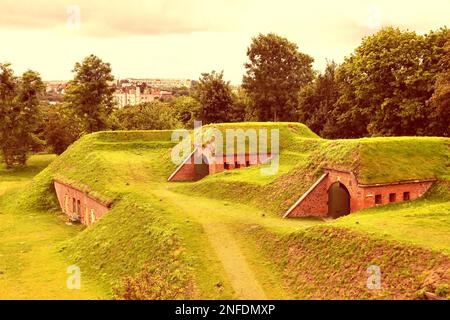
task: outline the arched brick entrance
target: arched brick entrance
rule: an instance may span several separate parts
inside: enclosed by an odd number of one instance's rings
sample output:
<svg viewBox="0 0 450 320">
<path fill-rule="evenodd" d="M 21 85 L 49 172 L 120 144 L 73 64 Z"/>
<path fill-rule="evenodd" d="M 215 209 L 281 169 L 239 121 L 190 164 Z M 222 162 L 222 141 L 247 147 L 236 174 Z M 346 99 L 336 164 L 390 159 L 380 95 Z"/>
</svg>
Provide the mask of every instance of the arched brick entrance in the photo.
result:
<svg viewBox="0 0 450 320">
<path fill-rule="evenodd" d="M 350 194 L 348 190 L 345 185 L 340 182 L 335 182 L 329 187 L 328 192 L 328 216 L 333 218 L 337 218 L 346 215 L 350 213 Z"/>
</svg>

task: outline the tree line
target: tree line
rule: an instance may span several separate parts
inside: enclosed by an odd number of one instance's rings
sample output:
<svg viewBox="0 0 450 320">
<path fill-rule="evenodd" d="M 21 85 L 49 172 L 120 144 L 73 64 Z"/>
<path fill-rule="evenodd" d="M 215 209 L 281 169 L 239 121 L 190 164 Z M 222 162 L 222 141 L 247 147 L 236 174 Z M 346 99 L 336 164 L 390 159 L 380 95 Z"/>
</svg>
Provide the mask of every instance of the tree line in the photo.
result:
<svg viewBox="0 0 450 320">
<path fill-rule="evenodd" d="M 8 63 L 0 64 L 0 143 L 3 161 L 9 166 L 25 164 L 29 152 L 46 148 L 59 154 L 83 134 L 103 130 L 161 129 L 192 128 L 194 120 L 201 120 L 203 124 L 246 121 L 298 121 L 304 123 L 321 136 L 327 138 L 353 138 L 371 136 L 423 135 L 449 136 L 450 108 L 450 30 L 445 28 L 422 35 L 389 26 L 370 36 L 363 38 L 361 44 L 340 64 L 328 60 L 325 72 L 315 72 L 312 66 L 314 59 L 306 53 L 300 52 L 298 46 L 287 39 L 272 33 L 255 36 L 247 50 L 247 60 L 241 88 L 233 90 L 229 82 L 225 81 L 223 71 L 203 73 L 186 95 L 167 101 L 156 101 L 119 109 L 114 106 L 111 65 L 92 54 L 74 65 L 74 78 L 68 83 L 62 104 L 50 105 L 41 102 L 44 85 L 38 73 L 30 70 L 17 78 Z"/>
</svg>

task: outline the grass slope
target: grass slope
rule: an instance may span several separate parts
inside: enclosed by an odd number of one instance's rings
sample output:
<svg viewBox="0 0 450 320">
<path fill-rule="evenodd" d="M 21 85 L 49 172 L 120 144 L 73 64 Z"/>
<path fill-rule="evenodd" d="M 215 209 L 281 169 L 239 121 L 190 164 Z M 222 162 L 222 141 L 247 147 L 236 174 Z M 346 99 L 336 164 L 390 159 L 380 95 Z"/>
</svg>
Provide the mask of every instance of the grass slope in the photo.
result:
<svg viewBox="0 0 450 320">
<path fill-rule="evenodd" d="M 69 290 L 66 285 L 68 276 L 67 271 L 69 264 L 59 254 L 59 246 L 65 241 L 73 237 L 81 231 L 80 227 L 66 225 L 57 212 L 51 211 L 46 214 L 37 210 L 16 210 L 15 199 L 20 188 L 26 188 L 33 176 L 43 169 L 57 157 L 53 155 L 34 155 L 29 159 L 27 167 L 23 167 L 9 170 L 0 167 L 0 299 L 90 299 L 107 297 L 105 292 L 92 281 L 83 275 L 82 280 L 82 286 L 80 290 Z"/>
<path fill-rule="evenodd" d="M 424 292 L 432 292 L 444 298 L 450 298 L 449 286 L 450 282 L 450 259 L 447 255 L 441 254 L 422 248 L 370 237 L 366 233 L 353 231 L 343 228 L 325 226 L 315 227 L 284 235 L 269 232 L 263 228 L 252 226 L 239 226 L 241 232 L 247 235 L 249 242 L 253 242 L 259 251 L 263 253 L 264 258 L 271 262 L 277 273 L 282 275 L 283 284 L 293 297 L 299 299 L 424 299 Z M 380 268 L 381 274 L 381 285 L 379 289 L 368 289 L 367 284 L 371 274 L 369 266 L 376 266 Z"/>
<path fill-rule="evenodd" d="M 332 167 L 354 171 L 360 183 L 367 184 L 418 179 L 437 179 L 445 181 L 450 179 L 448 167 L 450 166 L 450 138 L 420 137 L 371 138 L 342 140 L 313 139 L 297 137 L 294 144 L 281 149 L 279 158 L 280 166 L 278 172 L 273 175 L 260 175 L 260 167 L 253 167 L 224 172 L 207 177 L 197 182 L 179 185 L 178 191 L 234 201 L 251 203 L 256 206 L 267 208 L 271 211 L 281 214 L 287 210 L 314 182 L 322 173 L 323 167 Z"/>
<path fill-rule="evenodd" d="M 171 139 L 172 131 L 100 132 L 83 137 L 36 177 L 29 186 L 15 193 L 8 208 L 17 214 L 59 212 L 52 185 L 53 178 L 61 179 L 105 201 L 111 201 L 115 204 L 107 215 L 91 227 L 68 226 L 73 232 L 59 247 L 59 252 L 50 259 L 80 266 L 83 274 L 97 284 L 106 297 L 131 298 L 246 298 L 327 297 L 416 297 L 416 291 L 428 289 L 445 295 L 448 275 L 442 272 L 448 247 L 449 213 L 448 188 L 449 138 L 380 138 L 331 141 L 319 138 L 303 125 L 292 123 L 241 123 L 217 125 L 222 132 L 227 128 L 254 129 L 267 128 L 280 130 L 280 170 L 274 175 L 260 175 L 261 166 L 219 173 L 194 183 L 167 183 L 166 179 L 176 166 L 170 161 L 170 150 L 175 144 Z M 324 166 L 335 166 L 355 171 L 361 183 L 369 183 L 433 177 L 442 181 L 426 199 L 372 209 L 327 223 L 309 219 L 280 219 L 280 215 L 318 178 Z M 393 265 L 382 265 L 387 270 L 394 270 L 387 289 L 380 293 L 369 293 L 361 289 L 350 291 L 352 275 L 348 273 L 342 256 L 349 260 L 353 249 L 355 258 L 359 278 L 370 259 L 364 258 L 367 254 L 381 261 L 392 261 Z M 401 251 L 419 250 L 417 255 L 435 262 L 427 264 L 418 263 L 418 269 L 414 269 L 413 255 L 403 257 Z M 394 275 L 409 274 L 418 279 L 428 272 L 433 280 L 430 288 L 421 280 L 409 282 Z M 334 275 L 340 275 L 349 293 L 333 291 L 337 284 Z M 407 289 L 394 291 L 395 281 Z M 317 270 L 306 274 L 306 278 L 298 278 L 306 269 Z M 360 248 L 359 242 L 368 244 Z"/>
</svg>

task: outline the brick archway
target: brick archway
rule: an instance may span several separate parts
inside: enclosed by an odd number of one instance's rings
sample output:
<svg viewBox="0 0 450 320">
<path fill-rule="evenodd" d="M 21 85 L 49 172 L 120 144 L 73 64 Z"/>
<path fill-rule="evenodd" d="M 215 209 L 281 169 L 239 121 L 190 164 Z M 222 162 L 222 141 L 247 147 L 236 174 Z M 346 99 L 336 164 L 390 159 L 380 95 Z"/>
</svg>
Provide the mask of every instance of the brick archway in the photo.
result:
<svg viewBox="0 0 450 320">
<path fill-rule="evenodd" d="M 335 218 L 350 214 L 351 210 L 350 205 L 350 197 L 351 199 L 350 193 L 345 185 L 339 181 L 337 181 L 330 185 L 328 192 L 328 216 Z"/>
</svg>

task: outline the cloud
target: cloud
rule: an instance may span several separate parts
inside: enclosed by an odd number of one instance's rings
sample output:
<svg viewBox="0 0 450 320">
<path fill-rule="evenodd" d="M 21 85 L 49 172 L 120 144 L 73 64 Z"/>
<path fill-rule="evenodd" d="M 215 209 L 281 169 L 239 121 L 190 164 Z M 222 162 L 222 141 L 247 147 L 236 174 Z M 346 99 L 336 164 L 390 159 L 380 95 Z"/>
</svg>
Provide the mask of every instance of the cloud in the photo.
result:
<svg viewBox="0 0 450 320">
<path fill-rule="evenodd" d="M 112 1 L 102 0 L 94 1 L 84 0 L 72 1 L 64 0 L 56 2 L 51 0 L 35 0 L 31 2 L 20 0 L 2 0 L 0 12 L 0 28 L 31 29 L 49 29 L 62 30 L 79 21 L 79 33 L 86 36 L 101 37 L 140 35 L 187 34 L 194 32 L 223 31 L 229 31 L 234 28 L 236 20 L 235 10 L 239 8 L 240 2 L 236 0 L 229 1 L 223 0 L 218 1 L 200 0 L 183 1 L 175 0 L 154 0 L 148 1 L 142 0 Z M 79 7 L 79 15 L 75 9 Z"/>
</svg>

